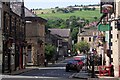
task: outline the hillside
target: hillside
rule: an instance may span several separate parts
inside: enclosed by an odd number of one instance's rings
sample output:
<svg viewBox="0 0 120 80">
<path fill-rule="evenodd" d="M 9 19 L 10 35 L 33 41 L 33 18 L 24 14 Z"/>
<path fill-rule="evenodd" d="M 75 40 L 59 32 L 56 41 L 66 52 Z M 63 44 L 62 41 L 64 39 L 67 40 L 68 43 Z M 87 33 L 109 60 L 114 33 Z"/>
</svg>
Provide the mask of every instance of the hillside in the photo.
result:
<svg viewBox="0 0 120 80">
<path fill-rule="evenodd" d="M 70 16 L 74 16 L 86 19 L 90 21 L 90 22 L 95 21 L 95 17 L 97 17 L 97 19 L 99 19 L 101 15 L 99 9 L 91 10 L 81 10 L 83 11 L 79 10 L 76 10 L 72 12 L 68 13 L 56 12 L 56 11 L 55 7 L 54 9 L 46 9 L 38 10 L 34 10 L 35 13 L 40 17 L 47 19 L 55 19 L 53 18 L 57 19 L 55 18 L 61 18 L 65 20 L 69 18 Z M 53 11 L 55 12 L 52 12 Z"/>
<path fill-rule="evenodd" d="M 75 7 L 71 9 L 71 7 L 67 8 L 59 8 L 45 9 L 39 10 L 41 9 L 35 10 L 34 9 L 34 13 L 35 13 L 40 17 L 44 18 L 48 20 L 47 25 L 46 23 L 47 28 L 70 28 L 72 32 L 71 31 L 72 40 L 73 38 L 76 44 L 77 41 L 77 36 L 79 29 L 79 27 L 83 28 L 83 27 L 87 29 L 96 29 L 96 24 L 99 19 L 101 15 L 99 10 L 101 9 L 98 8 L 96 9 L 92 8 L 79 8 L 81 7 L 77 8 Z M 84 21 L 84 23 L 82 23 L 79 21 Z"/>
</svg>

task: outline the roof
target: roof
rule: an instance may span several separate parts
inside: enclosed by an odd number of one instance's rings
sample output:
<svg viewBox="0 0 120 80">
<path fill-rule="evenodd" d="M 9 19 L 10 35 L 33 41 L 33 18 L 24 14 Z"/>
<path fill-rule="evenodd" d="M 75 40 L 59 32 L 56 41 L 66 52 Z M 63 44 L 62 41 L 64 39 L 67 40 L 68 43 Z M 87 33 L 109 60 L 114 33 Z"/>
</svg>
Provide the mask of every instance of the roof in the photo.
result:
<svg viewBox="0 0 120 80">
<path fill-rule="evenodd" d="M 11 5 L 10 3 L 12 11 L 20 16 L 21 16 L 21 14 L 22 2 L 11 2 Z M 33 17 L 38 16 L 34 14 L 34 13 L 24 6 L 25 12 L 25 17 L 32 16 Z"/>
<path fill-rule="evenodd" d="M 49 32 L 52 34 L 60 35 L 58 36 L 65 37 L 69 37 L 70 35 L 70 29 L 63 29 L 53 28 L 51 29 L 47 29 L 51 31 Z"/>
<path fill-rule="evenodd" d="M 20 16 L 21 16 L 21 10 L 22 2 L 11 2 L 10 6 L 13 12 Z"/>
<path fill-rule="evenodd" d="M 95 33 L 99 31 L 95 30 L 91 30 L 89 29 L 87 30 L 85 29 L 81 32 L 83 33 L 78 33 L 79 36 L 93 36 L 94 31 Z"/>
<path fill-rule="evenodd" d="M 47 22 L 47 20 L 40 17 L 25 17 L 25 20 L 28 21 L 38 21 L 43 22 Z"/>
<path fill-rule="evenodd" d="M 47 20 L 40 17 L 39 17 L 30 10 L 29 9 L 25 7 L 25 20 L 32 21 L 36 21 L 47 22 Z"/>
<path fill-rule="evenodd" d="M 37 15 L 32 12 L 32 11 L 25 7 L 25 17 L 36 17 Z"/>
</svg>

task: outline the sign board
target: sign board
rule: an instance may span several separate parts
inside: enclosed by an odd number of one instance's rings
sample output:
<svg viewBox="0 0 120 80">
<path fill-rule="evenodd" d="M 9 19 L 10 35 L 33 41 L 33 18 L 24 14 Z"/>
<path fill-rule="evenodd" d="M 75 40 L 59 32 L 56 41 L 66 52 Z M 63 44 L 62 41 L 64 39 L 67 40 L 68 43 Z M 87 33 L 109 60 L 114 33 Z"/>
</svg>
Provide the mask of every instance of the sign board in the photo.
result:
<svg viewBox="0 0 120 80">
<path fill-rule="evenodd" d="M 100 7 L 100 12 L 103 13 L 113 13 L 114 11 L 114 4 L 115 6 L 114 0 L 101 0 Z"/>
<path fill-rule="evenodd" d="M 110 29 L 110 25 L 108 24 L 102 24 L 98 25 L 98 30 L 101 31 L 109 31 Z"/>
</svg>

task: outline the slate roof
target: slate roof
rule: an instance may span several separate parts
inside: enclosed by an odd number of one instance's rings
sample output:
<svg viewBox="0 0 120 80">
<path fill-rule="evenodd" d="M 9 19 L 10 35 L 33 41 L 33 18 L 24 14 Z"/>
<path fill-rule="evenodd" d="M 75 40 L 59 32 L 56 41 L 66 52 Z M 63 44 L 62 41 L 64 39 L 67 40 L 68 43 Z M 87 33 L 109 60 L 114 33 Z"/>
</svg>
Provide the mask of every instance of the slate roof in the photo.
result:
<svg viewBox="0 0 120 80">
<path fill-rule="evenodd" d="M 12 11 L 18 15 L 21 16 L 21 10 L 22 2 L 11 2 L 11 5 L 10 3 Z M 35 15 L 32 11 L 31 12 L 28 8 L 24 7 L 25 11 L 25 17 L 36 17 L 38 15 Z"/>
<path fill-rule="evenodd" d="M 78 33 L 78 35 L 85 36 L 93 36 L 94 31 L 95 32 L 99 32 L 96 30 L 92 30 L 88 29 L 88 30 L 85 29 L 81 32 L 83 33 Z"/>
<path fill-rule="evenodd" d="M 25 7 L 25 17 L 36 17 L 37 15 L 32 12 L 32 11 Z"/>
<path fill-rule="evenodd" d="M 13 12 L 20 16 L 21 16 L 21 9 L 22 3 L 20 2 L 12 2 L 11 1 L 10 6 Z"/>
<path fill-rule="evenodd" d="M 52 34 L 60 35 L 58 36 L 65 37 L 69 37 L 70 35 L 70 29 L 61 29 L 54 28 L 50 29 L 47 29 L 51 31 L 49 32 Z"/>
<path fill-rule="evenodd" d="M 24 7 L 25 11 L 25 19 L 28 20 L 32 20 L 37 21 L 46 22 L 48 21 L 44 19 L 40 17 L 39 17 L 30 10 L 28 8 Z M 18 15 L 21 16 L 21 10 L 22 2 L 11 2 L 11 5 L 10 3 L 12 11 Z"/>
<path fill-rule="evenodd" d="M 40 17 L 39 17 L 30 10 L 29 9 L 25 7 L 25 20 L 28 21 L 26 20 L 31 21 L 36 21 L 47 22 L 47 20 Z"/>
</svg>

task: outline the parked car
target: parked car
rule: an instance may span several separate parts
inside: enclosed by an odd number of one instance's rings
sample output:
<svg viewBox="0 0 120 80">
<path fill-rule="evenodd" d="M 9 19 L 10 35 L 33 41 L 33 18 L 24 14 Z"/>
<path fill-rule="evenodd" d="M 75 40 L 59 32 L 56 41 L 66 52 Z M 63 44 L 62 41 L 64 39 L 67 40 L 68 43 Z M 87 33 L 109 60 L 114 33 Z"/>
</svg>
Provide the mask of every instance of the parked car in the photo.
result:
<svg viewBox="0 0 120 80">
<path fill-rule="evenodd" d="M 82 69 L 84 63 L 80 60 L 71 60 L 67 62 L 66 67 L 66 72 L 71 71 L 69 70 L 74 70 L 78 72 Z"/>
<path fill-rule="evenodd" d="M 74 60 L 81 60 L 85 65 L 87 61 L 87 57 L 84 55 L 80 56 L 74 56 Z"/>
</svg>

